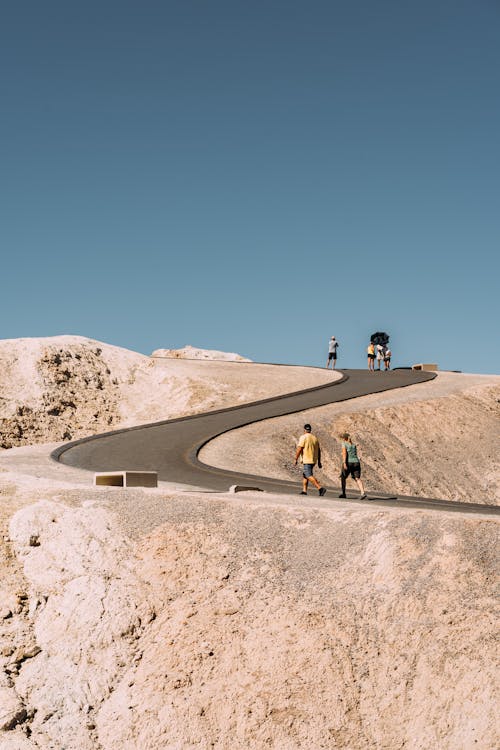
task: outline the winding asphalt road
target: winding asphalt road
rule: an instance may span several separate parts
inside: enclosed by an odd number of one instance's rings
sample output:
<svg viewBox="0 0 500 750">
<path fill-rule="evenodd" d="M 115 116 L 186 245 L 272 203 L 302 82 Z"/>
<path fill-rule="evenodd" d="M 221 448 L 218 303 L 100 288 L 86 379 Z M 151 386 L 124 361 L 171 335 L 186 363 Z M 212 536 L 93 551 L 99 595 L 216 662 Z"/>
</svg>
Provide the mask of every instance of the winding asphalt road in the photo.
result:
<svg viewBox="0 0 500 750">
<path fill-rule="evenodd" d="M 205 444 L 222 433 L 252 423 L 366 395 L 425 382 L 436 376 L 432 373 L 402 369 L 392 371 L 371 373 L 366 370 L 342 370 L 342 378 L 331 383 L 284 395 L 202 414 L 143 425 L 93 436 L 65 444 L 51 454 L 56 461 L 95 472 L 120 470 L 157 471 L 159 479 L 225 493 L 231 485 L 256 486 L 267 492 L 294 494 L 300 491 L 300 483 L 228 471 L 203 464 L 198 458 L 198 453 Z M 500 513 L 500 507 L 458 502 L 374 493 L 364 503 L 494 515 Z M 338 488 L 330 489 L 324 499 L 331 500 L 338 496 Z"/>
</svg>

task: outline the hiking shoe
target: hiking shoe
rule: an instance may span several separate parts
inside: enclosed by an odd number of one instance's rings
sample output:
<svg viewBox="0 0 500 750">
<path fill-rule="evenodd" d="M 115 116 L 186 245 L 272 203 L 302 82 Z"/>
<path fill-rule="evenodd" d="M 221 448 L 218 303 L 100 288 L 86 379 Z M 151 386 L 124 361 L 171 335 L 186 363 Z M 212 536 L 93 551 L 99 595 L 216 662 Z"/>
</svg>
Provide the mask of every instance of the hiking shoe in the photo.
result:
<svg viewBox="0 0 500 750">
<path fill-rule="evenodd" d="M 307 495 L 307 492 L 302 491 L 298 494 L 303 495 Z"/>
<path fill-rule="evenodd" d="M 367 498 L 367 494 L 366 493 L 362 495 L 361 495 L 360 499 L 365 499 Z"/>
<path fill-rule="evenodd" d="M 342 493 L 337 496 L 340 498 L 344 498 L 344 499 L 346 498 L 346 494 L 344 493 Z"/>
<path fill-rule="evenodd" d="M 319 494 L 320 496 L 324 496 L 325 495 L 327 491 L 326 488 L 323 487 L 319 489 Z"/>
</svg>

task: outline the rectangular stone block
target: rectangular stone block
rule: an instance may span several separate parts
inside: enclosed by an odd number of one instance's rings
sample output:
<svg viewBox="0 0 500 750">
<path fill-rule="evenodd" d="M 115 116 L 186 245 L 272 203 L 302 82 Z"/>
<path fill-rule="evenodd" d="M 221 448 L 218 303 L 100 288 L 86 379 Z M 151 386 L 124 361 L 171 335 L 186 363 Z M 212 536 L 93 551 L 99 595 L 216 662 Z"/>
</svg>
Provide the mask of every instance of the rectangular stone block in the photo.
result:
<svg viewBox="0 0 500 750">
<path fill-rule="evenodd" d="M 94 475 L 94 486 L 100 486 L 138 487 L 158 487 L 158 477 L 157 472 L 148 472 L 120 470 L 122 471 L 102 472 L 96 472 Z"/>
<path fill-rule="evenodd" d="M 258 492 L 264 491 L 260 488 L 255 486 L 239 485 L 232 485 L 229 489 L 229 493 L 234 493 L 247 491 Z"/>
<path fill-rule="evenodd" d="M 438 370 L 438 366 L 437 364 L 429 363 L 418 363 L 420 364 L 415 364 L 412 366 L 412 370 L 429 371 L 436 371 Z"/>
</svg>

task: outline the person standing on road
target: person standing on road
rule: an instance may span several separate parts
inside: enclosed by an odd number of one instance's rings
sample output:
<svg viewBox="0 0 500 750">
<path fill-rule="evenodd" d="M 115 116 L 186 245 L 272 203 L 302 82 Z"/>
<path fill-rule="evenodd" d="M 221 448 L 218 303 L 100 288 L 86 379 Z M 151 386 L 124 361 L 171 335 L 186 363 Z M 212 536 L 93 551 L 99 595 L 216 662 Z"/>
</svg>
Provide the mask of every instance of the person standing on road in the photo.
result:
<svg viewBox="0 0 500 750">
<path fill-rule="evenodd" d="M 328 357 L 326 367 L 328 369 L 331 360 L 332 362 L 332 369 L 335 369 L 336 365 L 337 355 L 337 349 L 339 345 L 334 336 L 332 336 L 329 342 Z"/>
<path fill-rule="evenodd" d="M 376 347 L 376 356 L 378 367 L 378 371 L 382 370 L 381 369 L 381 366 L 384 359 L 384 348 L 381 344 L 377 344 Z"/>
<path fill-rule="evenodd" d="M 299 440 L 295 456 L 295 466 L 300 457 L 303 465 L 303 479 L 302 481 L 303 487 L 300 495 L 307 495 L 308 482 L 311 482 L 318 491 L 320 496 L 326 495 L 326 489 L 322 487 L 313 475 L 313 468 L 317 462 L 318 468 L 322 468 L 321 459 L 321 451 L 318 438 L 310 432 L 312 429 L 310 424 L 304 424 L 304 433 Z"/>
<path fill-rule="evenodd" d="M 375 346 L 373 342 L 371 340 L 367 348 L 368 364 L 368 370 L 370 371 L 374 371 L 375 350 Z"/>
<path fill-rule="evenodd" d="M 341 433 L 342 445 L 342 467 L 340 477 L 341 479 L 342 491 L 338 498 L 346 498 L 346 481 L 350 475 L 355 481 L 360 491 L 361 495 L 360 499 L 365 499 L 367 496 L 365 492 L 363 484 L 361 480 L 361 468 L 356 446 L 353 442 L 349 433 Z"/>
<path fill-rule="evenodd" d="M 389 347 L 386 347 L 384 351 L 384 360 L 385 370 L 391 370 L 390 366 L 392 353 Z"/>
</svg>

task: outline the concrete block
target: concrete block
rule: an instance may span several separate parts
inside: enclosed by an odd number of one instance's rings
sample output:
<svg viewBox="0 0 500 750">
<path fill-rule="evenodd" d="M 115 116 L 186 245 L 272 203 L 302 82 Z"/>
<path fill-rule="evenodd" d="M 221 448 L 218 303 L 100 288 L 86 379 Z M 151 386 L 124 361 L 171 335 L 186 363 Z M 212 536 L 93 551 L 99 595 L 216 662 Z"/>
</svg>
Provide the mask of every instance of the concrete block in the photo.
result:
<svg viewBox="0 0 500 750">
<path fill-rule="evenodd" d="M 149 471 L 136 471 L 120 470 L 122 471 L 100 472 L 94 473 L 94 486 L 140 487 L 158 487 L 158 477 L 157 472 Z"/>
<path fill-rule="evenodd" d="M 264 491 L 260 488 L 255 486 L 233 485 L 232 485 L 229 490 L 230 493 L 235 493 L 237 492 L 248 491 L 260 492 Z"/>
<path fill-rule="evenodd" d="M 418 363 L 420 364 L 415 364 L 412 366 L 412 370 L 427 371 L 436 371 L 438 370 L 438 366 L 437 364 L 427 363 Z"/>
</svg>

